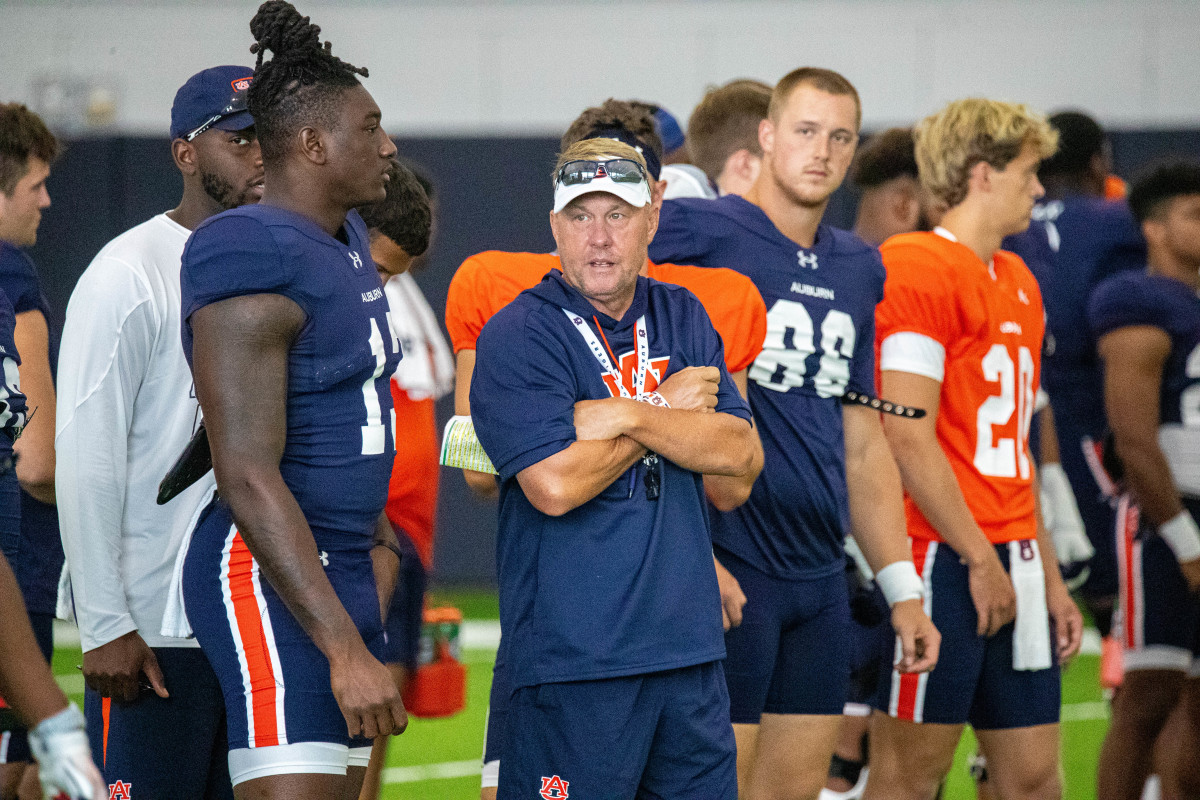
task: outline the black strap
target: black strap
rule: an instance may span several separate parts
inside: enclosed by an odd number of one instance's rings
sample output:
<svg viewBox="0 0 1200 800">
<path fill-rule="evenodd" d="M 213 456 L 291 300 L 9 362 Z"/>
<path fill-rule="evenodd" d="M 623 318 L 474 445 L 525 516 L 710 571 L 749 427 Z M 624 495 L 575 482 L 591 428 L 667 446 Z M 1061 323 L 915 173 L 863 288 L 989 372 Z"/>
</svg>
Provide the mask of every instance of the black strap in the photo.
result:
<svg viewBox="0 0 1200 800">
<path fill-rule="evenodd" d="M 852 405 L 856 404 L 866 406 L 881 412 L 907 418 L 918 419 L 926 416 L 926 410 L 911 406 L 907 406 L 895 403 L 852 390 L 846 390 L 841 399 L 842 404 Z"/>
</svg>

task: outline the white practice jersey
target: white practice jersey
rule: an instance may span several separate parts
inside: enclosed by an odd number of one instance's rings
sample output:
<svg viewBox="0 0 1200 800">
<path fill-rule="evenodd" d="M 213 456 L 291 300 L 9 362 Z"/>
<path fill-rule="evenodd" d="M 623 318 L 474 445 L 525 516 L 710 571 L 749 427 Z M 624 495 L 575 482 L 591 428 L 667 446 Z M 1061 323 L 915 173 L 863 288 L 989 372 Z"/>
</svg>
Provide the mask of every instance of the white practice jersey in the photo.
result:
<svg viewBox="0 0 1200 800">
<path fill-rule="evenodd" d="M 167 638 L 159 634 L 176 556 L 199 501 L 216 482 L 212 472 L 164 506 L 156 505 L 157 487 L 196 429 L 201 415 L 180 339 L 180 263 L 190 231 L 161 214 L 117 237 L 103 248 L 80 278 L 67 308 L 58 373 L 56 490 L 63 542 L 83 651 L 93 649 L 135 629 L 150 646 L 197 647 L 194 640 Z"/>
<path fill-rule="evenodd" d="M 388 316 L 392 334 L 400 343 L 403 357 L 392 378 L 411 400 L 439 399 L 453 390 L 455 371 L 455 363 L 449 347 L 434 314 L 413 277 L 406 272 L 387 279 L 384 288 L 389 307 Z"/>
</svg>

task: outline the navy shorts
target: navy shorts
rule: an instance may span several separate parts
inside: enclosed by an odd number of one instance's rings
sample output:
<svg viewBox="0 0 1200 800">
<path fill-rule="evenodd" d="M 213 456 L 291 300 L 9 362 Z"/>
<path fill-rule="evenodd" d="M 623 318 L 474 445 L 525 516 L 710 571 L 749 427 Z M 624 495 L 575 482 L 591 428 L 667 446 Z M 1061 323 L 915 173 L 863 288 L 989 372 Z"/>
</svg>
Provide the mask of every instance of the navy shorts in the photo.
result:
<svg viewBox="0 0 1200 800">
<path fill-rule="evenodd" d="M 1117 550 L 1114 538 L 1116 487 L 1102 465 L 1103 458 L 1101 444 L 1088 437 L 1069 437 L 1060 425 L 1059 429 L 1061 463 L 1075 497 L 1088 538 L 1095 551 L 1094 557 L 1088 562 L 1089 574 L 1079 592 L 1086 598 L 1112 598 L 1118 592 Z M 1107 631 L 1101 630 L 1102 635 L 1107 635 Z"/>
<path fill-rule="evenodd" d="M 851 569 L 846 572 L 851 612 L 851 624 L 849 628 L 851 677 L 848 701 L 852 703 L 870 704 L 876 692 L 882 665 L 889 662 L 894 653 L 894 636 L 889 622 L 890 609 L 881 591 L 872 583 L 867 586 L 861 585 L 856 570 Z"/>
<path fill-rule="evenodd" d="M 489 703 L 485 725 L 485 736 L 482 775 L 482 787 L 498 787 L 498 776 L 504 741 L 504 734 L 512 692 L 507 667 L 502 659 L 497 658 L 493 668 L 493 676 L 489 698 Z"/>
<path fill-rule="evenodd" d="M 728 715 L 728 697 L 719 661 L 690 667 L 635 676 L 589 681 L 544 684 L 520 688 L 512 695 L 505 732 L 505 750 L 498 791 L 499 800 L 587 798 L 591 800 L 703 798 L 707 800 L 737 800 L 736 747 Z"/>
<path fill-rule="evenodd" d="M 393 593 L 385 626 L 386 634 L 386 645 L 384 649 L 384 663 L 401 664 L 411 671 L 417 668 L 420 649 L 420 640 L 423 622 L 424 599 L 427 583 L 426 570 L 412 541 L 403 531 L 396 529 L 396 535 L 402 555 L 396 587 Z"/>
<path fill-rule="evenodd" d="M 1141 524 L 1138 510 L 1127 495 L 1121 497 L 1118 509 L 1116 545 L 1119 550 L 1118 560 L 1120 584 L 1118 612 L 1114 620 L 1114 632 L 1123 647 L 1124 670 L 1157 669 L 1186 672 L 1193 677 L 1200 677 L 1200 595 L 1190 592 L 1172 551 L 1149 524 Z M 1185 504 L 1189 512 L 1200 518 L 1200 501 L 1186 499 Z"/>
<path fill-rule="evenodd" d="M 841 715 L 849 694 L 851 651 L 849 632 L 851 624 L 845 576 L 840 567 L 827 576 L 806 580 L 789 580 L 770 577 L 733 554 L 720 548 L 715 550 L 716 558 L 738 581 L 747 599 L 741 624 L 725 634 L 726 651 L 725 672 L 730 699 L 731 721 L 738 724 L 757 724 L 763 714 Z"/>
<path fill-rule="evenodd" d="M 27 731 L 12 709 L 5 705 L 0 707 L 0 764 L 30 762 L 32 758 L 28 744 Z M 30 613 L 29 616 L 35 639 L 44 658 L 50 663 L 53 653 L 53 614 Z"/>
<path fill-rule="evenodd" d="M 185 603 L 192 628 L 220 683 L 225 702 L 231 765 L 245 762 L 250 754 L 235 751 L 301 743 L 325 743 L 351 749 L 369 747 L 371 740 L 349 737 L 345 720 L 331 690 L 329 663 L 265 579 L 224 505 L 215 502 L 199 523 L 188 550 L 183 577 Z M 311 558 L 319 558 L 338 597 L 361 634 L 371 654 L 383 659 L 384 635 L 369 549 L 324 550 L 314 551 Z M 234 783 L 264 774 L 327 772 L 336 769 L 324 763 L 320 768 L 247 772 L 247 778 L 233 765 Z M 318 542 L 336 540 L 336 534 L 314 530 Z M 341 774 L 346 766 L 343 752 Z M 264 753 L 259 761 L 272 758 Z"/>
<path fill-rule="evenodd" d="M 220 685 L 204 654 L 197 648 L 153 648 L 170 696 L 164 700 L 147 688 L 130 704 L 101 697 L 90 689 L 86 690 L 84 707 L 91 749 L 113 797 L 132 797 L 147 800 L 232 800 L 233 794 L 228 768 L 225 711 Z"/>
<path fill-rule="evenodd" d="M 950 724 L 969 723 L 978 730 L 1004 729 L 1058 723 L 1061 703 L 1060 671 L 1051 638 L 1052 667 L 1039 670 L 1014 670 L 1013 665 L 1013 622 L 1003 627 L 992 637 L 977 636 L 978 616 L 969 592 L 968 569 L 954 550 L 944 543 L 914 540 L 912 544 L 914 565 L 925 581 L 925 610 L 942 636 L 938 666 L 930 673 L 905 674 L 893 669 L 892 662 L 884 662 L 874 707 L 898 719 L 927 723 Z M 1009 563 L 1008 543 L 995 546 L 1006 571 Z"/>
</svg>

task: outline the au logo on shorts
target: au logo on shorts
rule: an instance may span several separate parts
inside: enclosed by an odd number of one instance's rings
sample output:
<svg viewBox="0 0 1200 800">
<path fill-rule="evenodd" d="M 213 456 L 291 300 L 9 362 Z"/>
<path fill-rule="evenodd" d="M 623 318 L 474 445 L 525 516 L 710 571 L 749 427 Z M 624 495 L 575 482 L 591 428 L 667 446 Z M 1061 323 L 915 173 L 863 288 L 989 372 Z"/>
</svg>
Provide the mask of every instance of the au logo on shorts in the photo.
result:
<svg viewBox="0 0 1200 800">
<path fill-rule="evenodd" d="M 546 800 L 567 800 L 569 782 L 564 780 L 556 774 L 555 776 L 541 778 L 541 788 L 539 792 L 540 796 Z"/>
<path fill-rule="evenodd" d="M 109 785 L 109 800 L 132 800 L 131 783 L 118 780 L 114 783 Z"/>
</svg>

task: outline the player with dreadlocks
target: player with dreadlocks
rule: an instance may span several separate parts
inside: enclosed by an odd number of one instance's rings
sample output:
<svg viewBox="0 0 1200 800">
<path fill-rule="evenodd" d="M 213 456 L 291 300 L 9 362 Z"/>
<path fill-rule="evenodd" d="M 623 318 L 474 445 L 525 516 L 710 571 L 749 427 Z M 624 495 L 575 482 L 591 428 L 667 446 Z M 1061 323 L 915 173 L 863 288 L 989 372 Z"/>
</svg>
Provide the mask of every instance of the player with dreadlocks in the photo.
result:
<svg viewBox="0 0 1200 800">
<path fill-rule="evenodd" d="M 319 29 L 287 2 L 264 2 L 250 24 L 259 57 L 248 99 L 260 140 L 266 185 L 261 204 L 223 212 L 197 228 L 184 253 L 182 269 L 182 337 L 209 435 L 218 495 L 200 511 L 182 570 L 182 589 L 190 624 L 220 680 L 227 710 L 231 777 L 237 798 L 357 798 L 372 738 L 401 731 L 408 721 L 395 684 L 380 660 L 384 639 L 381 617 L 395 583 L 398 561 L 395 537 L 383 513 L 394 449 L 388 381 L 400 358 L 398 343 L 389 335 L 382 285 L 370 256 L 368 231 L 354 207 L 383 200 L 394 146 L 380 125 L 381 111 L 357 78 L 368 73 L 333 56 Z"/>
</svg>

